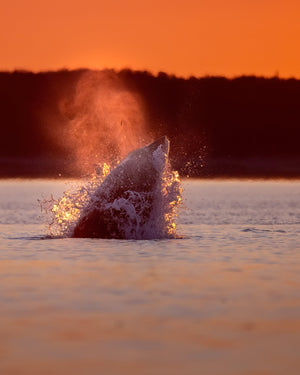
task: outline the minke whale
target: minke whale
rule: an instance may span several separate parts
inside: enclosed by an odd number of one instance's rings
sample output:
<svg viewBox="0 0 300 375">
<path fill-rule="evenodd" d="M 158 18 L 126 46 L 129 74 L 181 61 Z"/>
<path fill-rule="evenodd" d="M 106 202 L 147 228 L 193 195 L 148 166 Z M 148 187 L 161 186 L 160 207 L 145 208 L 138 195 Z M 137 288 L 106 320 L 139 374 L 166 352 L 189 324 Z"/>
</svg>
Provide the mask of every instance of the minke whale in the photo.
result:
<svg viewBox="0 0 300 375">
<path fill-rule="evenodd" d="M 144 147 L 131 152 L 125 159 L 116 166 L 95 191 L 89 201 L 83 209 L 73 229 L 72 237 L 87 238 L 144 239 L 159 237 L 159 229 L 162 225 L 163 217 L 159 218 L 159 213 L 164 211 L 159 208 L 163 203 L 162 185 L 163 181 L 163 174 L 168 164 L 169 141 L 165 135 L 154 142 Z"/>
</svg>

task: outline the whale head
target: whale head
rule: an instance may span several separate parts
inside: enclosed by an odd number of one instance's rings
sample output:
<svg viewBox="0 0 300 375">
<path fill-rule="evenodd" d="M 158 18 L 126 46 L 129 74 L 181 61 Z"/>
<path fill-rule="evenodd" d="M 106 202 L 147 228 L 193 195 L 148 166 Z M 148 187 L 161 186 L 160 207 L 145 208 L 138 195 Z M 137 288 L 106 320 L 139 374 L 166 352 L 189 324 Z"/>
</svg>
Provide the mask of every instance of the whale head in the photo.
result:
<svg viewBox="0 0 300 375">
<path fill-rule="evenodd" d="M 165 136 L 163 136 L 147 146 L 145 147 L 148 148 L 150 152 L 154 152 L 156 150 L 160 147 L 163 152 L 167 155 L 169 154 L 169 145 L 170 143 L 167 137 Z"/>
</svg>

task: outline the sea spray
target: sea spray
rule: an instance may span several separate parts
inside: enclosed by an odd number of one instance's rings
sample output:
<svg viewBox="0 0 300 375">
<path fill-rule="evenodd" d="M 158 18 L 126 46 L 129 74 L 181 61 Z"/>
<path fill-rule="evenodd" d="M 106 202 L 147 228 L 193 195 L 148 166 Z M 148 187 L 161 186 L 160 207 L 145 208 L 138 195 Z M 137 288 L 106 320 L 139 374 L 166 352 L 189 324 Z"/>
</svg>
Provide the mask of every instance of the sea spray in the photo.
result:
<svg viewBox="0 0 300 375">
<path fill-rule="evenodd" d="M 59 200 L 51 199 L 43 202 L 43 208 L 47 212 L 49 220 L 49 232 L 50 236 L 71 237 L 90 237 L 128 239 L 143 239 L 176 238 L 176 218 L 178 209 L 182 201 L 181 195 L 182 191 L 178 173 L 171 170 L 168 154 L 169 148 L 169 141 L 165 137 L 145 147 L 132 152 L 120 163 L 113 169 L 106 164 L 98 168 L 98 173 L 93 174 L 88 181 L 73 191 L 68 189 Z"/>
<path fill-rule="evenodd" d="M 110 166 L 106 163 L 95 166 L 95 172 L 69 189 L 64 192 L 61 198 L 55 199 L 52 194 L 50 198 L 44 199 L 39 201 L 41 210 L 45 215 L 45 222 L 47 226 L 48 235 L 52 237 L 71 237 L 75 225 L 80 216 L 80 214 L 93 195 L 96 189 L 103 181 L 110 171 Z"/>
<path fill-rule="evenodd" d="M 132 92 L 115 72 L 107 70 L 108 71 L 85 71 L 78 81 L 72 96 L 61 99 L 59 109 L 64 120 L 58 133 L 50 131 L 55 143 L 67 153 L 72 161 L 68 169 L 78 174 L 93 173 L 93 164 L 111 160 L 121 160 L 131 151 L 150 141 L 146 126 L 143 103 L 137 92 Z M 51 116 L 46 116 L 47 121 L 51 120 Z M 49 125 L 49 129 L 54 128 Z"/>
</svg>

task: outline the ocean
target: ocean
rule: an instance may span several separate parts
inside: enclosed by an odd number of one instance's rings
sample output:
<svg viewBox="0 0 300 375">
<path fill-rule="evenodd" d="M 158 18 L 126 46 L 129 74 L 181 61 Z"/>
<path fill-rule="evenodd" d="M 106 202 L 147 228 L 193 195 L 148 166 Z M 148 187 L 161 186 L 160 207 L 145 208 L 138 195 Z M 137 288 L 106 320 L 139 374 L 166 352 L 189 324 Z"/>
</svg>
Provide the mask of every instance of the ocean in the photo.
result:
<svg viewBox="0 0 300 375">
<path fill-rule="evenodd" d="M 59 198 L 65 190 L 78 181 L 52 180 L 0 180 L 0 373 L 4 375 L 120 374 L 179 375 L 299 375 L 300 368 L 300 180 L 187 180 L 182 181 L 183 191 L 183 203 L 176 218 L 178 238 L 143 240 L 124 240 L 50 237 L 45 213 L 41 211 L 39 201 L 51 197 Z"/>
</svg>

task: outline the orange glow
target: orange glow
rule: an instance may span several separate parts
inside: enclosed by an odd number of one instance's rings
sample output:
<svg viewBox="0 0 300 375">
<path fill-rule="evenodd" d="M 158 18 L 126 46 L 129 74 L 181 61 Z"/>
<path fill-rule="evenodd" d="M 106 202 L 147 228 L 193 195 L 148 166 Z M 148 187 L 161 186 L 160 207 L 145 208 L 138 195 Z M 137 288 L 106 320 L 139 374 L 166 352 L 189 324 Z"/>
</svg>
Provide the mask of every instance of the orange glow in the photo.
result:
<svg viewBox="0 0 300 375">
<path fill-rule="evenodd" d="M 234 76 L 244 74 L 252 74 L 270 76 L 277 74 L 283 77 L 294 76 L 300 78 L 300 52 L 298 47 L 300 38 L 300 0 L 188 0 L 184 1 L 148 0 L 112 0 L 108 1 L 90 0 L 26 0 L 3 0 L 0 6 L 0 41 L 1 53 L 0 70 L 11 69 L 50 70 L 64 67 L 71 68 L 86 67 L 99 69 L 107 67 L 117 69 L 127 67 L 135 69 L 147 69 L 153 72 L 164 71 L 182 76 L 211 74 Z"/>
</svg>

